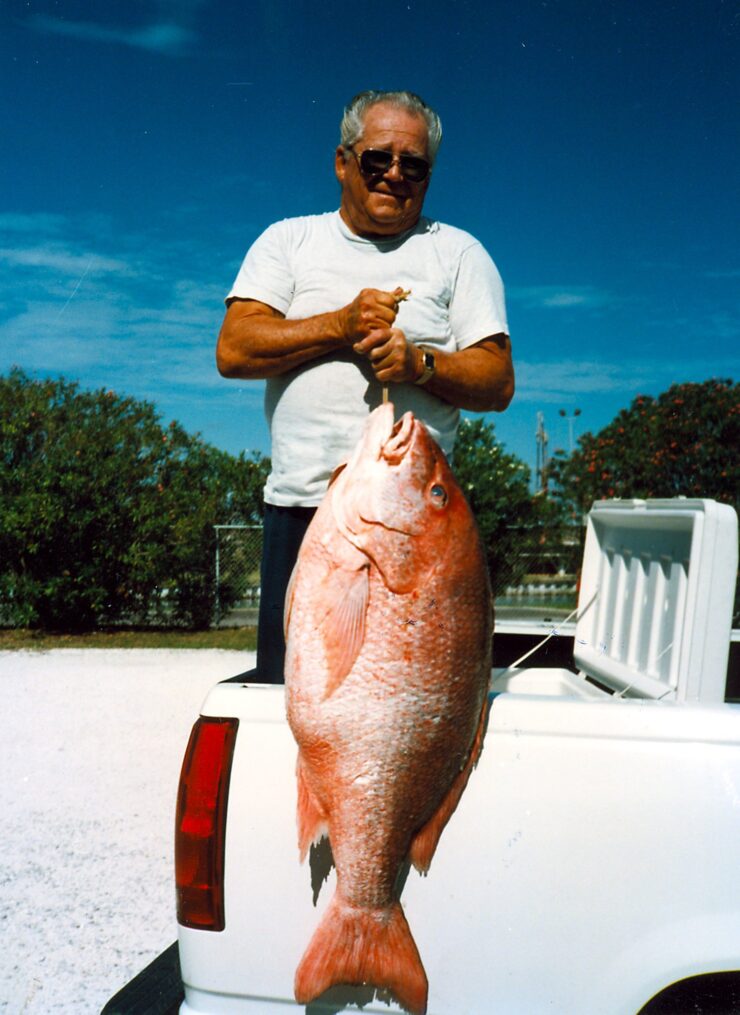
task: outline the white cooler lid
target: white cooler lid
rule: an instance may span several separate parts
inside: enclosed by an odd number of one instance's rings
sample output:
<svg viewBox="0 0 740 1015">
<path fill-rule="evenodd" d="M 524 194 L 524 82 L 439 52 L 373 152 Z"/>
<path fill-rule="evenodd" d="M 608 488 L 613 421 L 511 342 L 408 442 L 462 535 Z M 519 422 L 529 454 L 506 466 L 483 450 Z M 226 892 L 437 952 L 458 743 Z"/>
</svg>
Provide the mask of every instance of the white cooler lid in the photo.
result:
<svg viewBox="0 0 740 1015">
<path fill-rule="evenodd" d="M 635 697 L 714 702 L 724 699 L 737 564 L 737 517 L 732 507 L 711 500 L 678 498 L 649 500 L 614 500 L 595 503 L 589 514 L 575 634 L 574 659 L 580 670 L 611 690 Z"/>
</svg>

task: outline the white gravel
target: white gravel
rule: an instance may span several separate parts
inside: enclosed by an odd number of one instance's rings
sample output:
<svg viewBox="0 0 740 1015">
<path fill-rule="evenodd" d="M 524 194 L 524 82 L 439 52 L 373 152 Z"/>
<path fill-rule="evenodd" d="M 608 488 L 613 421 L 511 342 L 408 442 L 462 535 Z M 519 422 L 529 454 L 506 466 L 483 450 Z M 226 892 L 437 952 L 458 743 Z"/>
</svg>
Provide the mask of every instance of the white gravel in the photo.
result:
<svg viewBox="0 0 740 1015">
<path fill-rule="evenodd" d="M 98 1013 L 108 999 L 176 938 L 173 860 L 174 809 L 180 768 L 189 732 L 209 687 L 254 665 L 254 653 L 210 650 L 63 650 L 44 652 L 0 652 L 0 812 L 4 818 L 0 860 L 0 1011 L 12 1015 Z"/>
</svg>

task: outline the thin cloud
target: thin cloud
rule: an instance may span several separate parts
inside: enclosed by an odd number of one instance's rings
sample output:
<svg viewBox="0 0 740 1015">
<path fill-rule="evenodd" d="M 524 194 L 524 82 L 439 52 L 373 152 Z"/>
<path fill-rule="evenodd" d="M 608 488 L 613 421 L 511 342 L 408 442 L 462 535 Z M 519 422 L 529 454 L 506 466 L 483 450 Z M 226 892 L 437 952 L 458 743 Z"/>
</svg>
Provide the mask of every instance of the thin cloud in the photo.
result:
<svg viewBox="0 0 740 1015">
<path fill-rule="evenodd" d="M 530 309 L 542 308 L 547 309 L 597 309 L 618 304 L 620 300 L 607 291 L 590 286 L 562 286 L 545 285 L 541 286 L 507 286 L 507 297 L 513 301 L 521 303 Z"/>
<path fill-rule="evenodd" d="M 710 331 L 721 341 L 729 343 L 737 343 L 738 338 L 740 338 L 740 315 L 718 310 L 710 313 L 707 322 Z"/>
<path fill-rule="evenodd" d="M 74 276 L 82 272 L 88 273 L 129 272 L 127 264 L 122 261 L 87 252 L 73 252 L 63 248 L 51 245 L 23 248 L 0 248 L 0 262 L 9 267 L 23 267 L 55 272 Z"/>
<path fill-rule="evenodd" d="M 561 292 L 548 297 L 543 300 L 543 305 L 551 307 L 569 307 L 576 306 L 593 305 L 593 298 L 579 293 L 565 292 Z"/>
<path fill-rule="evenodd" d="M 586 361 L 565 360 L 556 362 L 536 361 L 522 361 L 517 363 L 517 398 L 527 401 L 558 401 L 564 398 L 584 393 L 631 391 L 640 383 L 645 375 L 644 367 L 633 364 Z"/>
<path fill-rule="evenodd" d="M 39 233 L 46 235 L 58 233 L 64 226 L 65 222 L 64 217 L 56 214 L 42 213 L 27 214 L 21 213 L 7 213 L 0 213 L 0 233 L 4 232 L 13 234 L 32 235 Z"/>
<path fill-rule="evenodd" d="M 29 20 L 28 24 L 37 31 L 89 41 L 114 43 L 171 56 L 183 55 L 191 50 L 197 36 L 192 30 L 174 22 L 160 22 L 137 28 L 112 27 L 93 22 L 62 20 L 38 14 Z"/>
<path fill-rule="evenodd" d="M 86 218 L 44 222 L 43 216 L 0 222 L 7 227 L 0 251 L 0 373 L 16 365 L 36 375 L 65 375 L 87 387 L 111 387 L 120 392 L 168 404 L 195 404 L 219 395 L 226 385 L 215 370 L 214 355 L 216 338 L 224 310 L 222 301 L 230 280 L 205 271 L 203 250 L 194 240 L 191 249 L 179 237 L 167 242 L 144 234 L 121 233 L 114 237 Z M 262 391 L 250 390 L 258 407 Z M 55 227 L 45 237 L 43 224 Z"/>
<path fill-rule="evenodd" d="M 646 392 L 664 390 L 681 378 L 697 378 L 704 380 L 713 377 L 731 376 L 737 372 L 739 358 L 719 355 L 713 359 L 706 359 L 702 362 L 693 360 L 682 363 L 677 361 L 639 359 L 615 361 L 597 360 L 586 361 L 568 360 L 554 362 L 540 361 L 517 361 L 517 399 L 525 402 L 548 403 L 559 403 L 585 396 L 623 394 L 633 397 L 642 391 Z"/>
<path fill-rule="evenodd" d="M 721 279 L 719 280 L 740 278 L 740 268 L 735 269 L 717 270 L 708 270 L 703 272 L 704 278 L 715 279 Z"/>
</svg>

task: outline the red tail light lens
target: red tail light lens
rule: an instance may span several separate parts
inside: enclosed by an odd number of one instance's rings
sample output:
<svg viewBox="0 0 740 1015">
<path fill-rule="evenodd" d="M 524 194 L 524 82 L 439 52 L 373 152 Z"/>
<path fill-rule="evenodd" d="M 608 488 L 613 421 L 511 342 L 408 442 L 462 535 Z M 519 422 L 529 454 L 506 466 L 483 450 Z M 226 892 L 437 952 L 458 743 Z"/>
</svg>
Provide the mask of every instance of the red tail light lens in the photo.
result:
<svg viewBox="0 0 740 1015">
<path fill-rule="evenodd" d="M 175 858 L 178 922 L 185 926 L 205 930 L 220 931 L 224 929 L 224 861 L 226 814 L 229 783 L 238 719 L 200 718 L 194 725 L 184 758 L 178 794 L 176 817 Z"/>
</svg>

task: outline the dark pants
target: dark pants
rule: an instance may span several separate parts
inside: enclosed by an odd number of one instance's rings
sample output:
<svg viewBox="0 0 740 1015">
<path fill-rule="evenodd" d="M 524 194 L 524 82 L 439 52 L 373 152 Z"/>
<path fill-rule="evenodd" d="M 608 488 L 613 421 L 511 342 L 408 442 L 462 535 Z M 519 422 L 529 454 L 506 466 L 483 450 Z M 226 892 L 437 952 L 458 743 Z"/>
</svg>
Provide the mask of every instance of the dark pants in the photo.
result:
<svg viewBox="0 0 740 1015">
<path fill-rule="evenodd" d="M 292 507 L 282 507 L 266 504 L 263 522 L 263 544 L 261 570 L 261 592 L 258 626 L 257 665 L 257 681 L 263 683 L 284 683 L 284 667 L 285 647 L 283 624 L 286 589 L 306 530 L 315 512 L 316 508 Z"/>
</svg>

